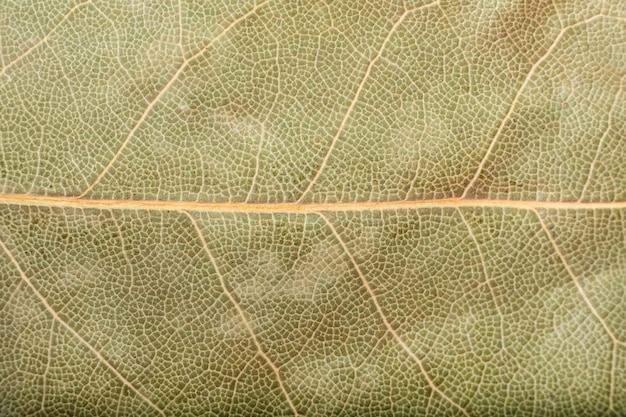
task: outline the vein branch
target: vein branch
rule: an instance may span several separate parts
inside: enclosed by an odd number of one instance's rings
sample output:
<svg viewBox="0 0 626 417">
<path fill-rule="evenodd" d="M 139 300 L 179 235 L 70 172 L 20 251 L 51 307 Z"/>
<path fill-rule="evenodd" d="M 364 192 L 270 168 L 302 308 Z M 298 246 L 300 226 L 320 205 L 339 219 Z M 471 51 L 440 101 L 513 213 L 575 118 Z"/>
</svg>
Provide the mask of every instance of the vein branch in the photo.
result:
<svg viewBox="0 0 626 417">
<path fill-rule="evenodd" d="M 622 90 L 624 78 L 623 76 L 620 81 L 619 88 L 608 114 L 607 126 L 605 130 L 600 138 L 596 151 L 594 158 L 591 162 L 585 183 L 583 187 L 578 201 L 582 201 L 585 195 L 587 189 L 590 183 L 596 163 L 600 155 L 605 139 L 608 135 L 612 128 L 613 118 L 613 114 L 616 107 L 619 102 L 619 98 L 622 93 Z"/>
<path fill-rule="evenodd" d="M 49 338 L 48 343 L 47 357 L 46 366 L 43 373 L 42 378 L 43 382 L 42 383 L 43 387 L 42 388 L 42 396 L 40 408 L 40 412 L 44 412 L 45 408 L 45 404 L 47 392 L 47 375 L 50 369 L 50 365 L 52 360 L 52 351 L 53 341 L 56 321 L 52 320 L 51 325 Z"/>
<path fill-rule="evenodd" d="M 209 258 L 219 280 L 222 290 L 237 311 L 255 346 L 258 354 L 262 357 L 269 366 L 275 375 L 276 379 L 289 407 L 295 416 L 300 416 L 285 387 L 279 369 L 264 351 L 245 312 L 229 289 L 224 278 L 219 269 L 216 260 L 209 248 L 202 232 L 193 216 L 184 210 L 183 213 L 189 218 L 192 225 L 202 244 L 203 249 Z"/>
<path fill-rule="evenodd" d="M 412 359 L 416 362 L 432 391 L 436 393 L 466 416 L 469 417 L 467 410 L 457 403 L 440 389 L 429 375 L 422 361 L 403 340 L 393 327 L 384 313 L 376 295 L 372 288 L 348 247 L 332 224 L 323 213 L 317 213 L 325 222 L 335 238 L 341 246 L 344 252 L 348 257 L 361 280 L 363 285 L 368 293 L 387 331 L 406 353 Z"/>
<path fill-rule="evenodd" d="M 87 4 L 91 3 L 91 1 L 85 1 L 72 6 L 68 11 L 41 39 L 32 45 L 25 51 L 11 61 L 9 62 L 0 69 L 0 77 L 11 67 L 23 59 L 40 46 L 48 41 L 50 37 L 71 15 L 79 8 Z"/>
<path fill-rule="evenodd" d="M 132 391 L 152 408 L 157 411 L 160 415 L 164 415 L 163 411 L 125 377 L 97 350 L 68 324 L 58 314 L 34 285 L 28 277 L 17 260 L 9 250 L 3 241 L 0 241 L 0 246 L 17 270 L 22 280 L 33 292 L 56 322 L 57 322 L 71 334 L 83 345 L 107 368 L 126 386 L 132 390 Z"/>
<path fill-rule="evenodd" d="M 613 343 L 613 347 L 611 357 L 611 364 L 609 382 L 610 389 L 609 390 L 609 411 L 614 411 L 615 409 L 614 401 L 615 391 L 615 384 L 617 364 L 618 343 Z"/>
<path fill-rule="evenodd" d="M 480 259 L 484 277 L 492 299 L 495 305 L 496 311 L 499 316 L 500 320 L 500 335 L 503 348 L 505 343 L 504 320 L 504 316 L 500 308 L 495 295 L 495 292 L 491 284 L 491 280 L 488 271 L 486 262 L 483 253 L 476 237 L 470 225 L 467 221 L 461 210 L 457 207 L 456 209 L 470 236 L 475 246 L 478 253 Z"/>
<path fill-rule="evenodd" d="M 252 178 L 251 185 L 245 200 L 246 204 L 252 198 L 254 189 L 255 189 L 255 185 L 259 172 L 261 161 L 261 155 L 263 148 L 264 144 L 265 130 L 265 124 L 261 122 L 261 129 L 259 143 L 257 151 L 255 158 L 255 171 Z"/>
<path fill-rule="evenodd" d="M 155 106 L 162 98 L 170 87 L 175 83 L 178 78 L 187 67 L 191 63 L 201 56 L 228 32 L 239 23 L 256 13 L 259 8 L 268 3 L 269 0 L 266 0 L 256 5 L 250 10 L 227 26 L 200 50 L 188 58 L 185 58 L 177 70 L 169 80 L 157 94 L 149 103 L 135 124 L 122 142 L 117 151 L 91 184 L 77 197 L 83 198 L 97 185 L 119 158 L 137 131 L 142 125 Z"/>
<path fill-rule="evenodd" d="M 612 19 L 623 20 L 623 18 L 601 14 L 598 14 L 581 21 L 562 28 L 550 46 L 546 51 L 531 67 L 509 106 L 508 111 L 502 119 L 494 135 L 491 140 L 489 145 L 472 178 L 466 187 L 461 198 L 466 198 L 469 192 L 473 187 L 483 170 L 494 149 L 497 142 L 502 134 L 507 123 L 510 119 L 514 112 L 524 91 L 527 87 L 531 79 L 537 70 L 546 59 L 554 52 L 566 33 L 572 29 L 582 25 L 588 24 L 593 21 L 603 17 Z"/>
<path fill-rule="evenodd" d="M 297 201 L 299 203 L 305 198 L 319 178 L 321 174 L 324 170 L 335 147 L 343 131 L 348 120 L 358 101 L 362 91 L 371 74 L 372 69 L 378 60 L 381 58 L 385 48 L 393 35 L 407 16 L 417 11 L 440 3 L 438 0 L 405 11 L 392 27 L 383 41 L 375 57 L 370 61 L 351 101 L 345 113 L 335 134 L 332 139 L 327 151 L 316 173 Z"/>
</svg>

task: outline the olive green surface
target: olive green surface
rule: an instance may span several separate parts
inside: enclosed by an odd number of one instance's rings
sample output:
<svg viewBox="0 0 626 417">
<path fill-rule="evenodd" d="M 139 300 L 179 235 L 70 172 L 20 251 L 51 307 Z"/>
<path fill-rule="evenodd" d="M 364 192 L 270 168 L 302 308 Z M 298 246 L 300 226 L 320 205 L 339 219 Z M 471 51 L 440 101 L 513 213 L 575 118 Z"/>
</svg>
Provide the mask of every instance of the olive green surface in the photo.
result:
<svg viewBox="0 0 626 417">
<path fill-rule="evenodd" d="M 28 1 L 0 0 L 0 415 L 5 416 L 545 416 L 626 416 L 626 4 L 622 1 L 461 0 L 254 1 L 148 0 Z"/>
</svg>

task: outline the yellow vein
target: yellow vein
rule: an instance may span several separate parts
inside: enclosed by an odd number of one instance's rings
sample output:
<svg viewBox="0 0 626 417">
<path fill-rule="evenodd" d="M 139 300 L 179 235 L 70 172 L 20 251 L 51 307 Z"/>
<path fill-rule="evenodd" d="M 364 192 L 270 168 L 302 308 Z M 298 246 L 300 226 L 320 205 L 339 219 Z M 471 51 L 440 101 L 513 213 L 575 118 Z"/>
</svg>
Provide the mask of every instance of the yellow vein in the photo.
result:
<svg viewBox="0 0 626 417">
<path fill-rule="evenodd" d="M 102 179 L 119 158 L 137 131 L 146 119 L 154 107 L 161 99 L 167 91 L 175 82 L 188 65 L 203 54 L 237 24 L 256 13 L 259 8 L 266 4 L 270 0 L 266 0 L 254 6 L 250 11 L 235 20 L 225 28 L 201 49 L 193 55 L 183 61 L 179 68 L 165 85 L 147 106 L 120 146 L 117 151 L 101 171 L 96 178 L 78 197 L 81 198 L 88 194 Z"/>
<path fill-rule="evenodd" d="M 375 293 L 369 283 L 349 249 L 337 231 L 327 217 L 320 213 L 319 216 L 324 220 L 331 232 L 342 248 L 344 252 L 348 257 L 361 280 L 373 303 L 387 330 L 406 353 L 416 362 L 432 391 L 435 392 L 464 414 L 466 417 L 470 414 L 461 406 L 443 392 L 434 382 L 427 372 L 422 361 L 409 347 L 402 339 L 391 325 L 383 311 Z"/>
<path fill-rule="evenodd" d="M 52 317 L 90 351 L 96 356 L 98 360 L 104 364 L 122 383 L 128 387 L 139 397 L 160 414 L 164 415 L 163 411 L 157 406 L 145 395 L 137 388 L 135 387 L 114 367 L 87 341 L 68 324 L 61 318 L 39 291 L 29 279 L 17 260 L 9 250 L 3 241 L 0 241 L 0 246 L 6 254 L 17 270 L 21 278 L 30 288 Z"/>
<path fill-rule="evenodd" d="M 463 198 L 467 197 L 468 193 L 472 188 L 479 177 L 484 167 L 492 153 L 496 143 L 504 130 L 505 126 L 512 115 L 517 105 L 522 94 L 540 65 L 553 53 L 563 37 L 569 30 L 579 26 L 587 24 L 594 20 L 602 17 L 619 20 L 624 20 L 624 18 L 606 15 L 602 14 L 598 14 L 586 19 L 563 28 L 561 30 L 545 53 L 533 64 L 513 99 L 506 114 L 502 119 L 484 155 L 477 168 L 473 177 L 466 187 L 461 197 Z"/>
<path fill-rule="evenodd" d="M 51 35 L 73 14 L 75 10 L 85 5 L 90 3 L 90 1 L 86 1 L 77 4 L 72 7 L 52 28 L 39 41 L 32 45 L 25 51 L 20 55 L 5 65 L 3 67 L 0 71 L 0 76 L 4 74 L 9 68 L 17 63 L 27 56 L 41 45 L 47 42 Z"/>
<path fill-rule="evenodd" d="M 263 350 L 261 345 L 245 312 L 228 288 L 224 278 L 219 269 L 216 261 L 212 254 L 200 229 L 195 219 L 187 211 L 182 211 L 190 220 L 202 244 L 203 248 L 209 259 L 217 275 L 224 293 L 230 301 L 237 311 L 250 335 L 259 355 L 263 358 L 270 367 L 275 375 L 280 388 L 290 408 L 295 416 L 300 416 L 287 391 L 281 378 L 279 369 Z"/>
<path fill-rule="evenodd" d="M 372 69 L 378 60 L 380 59 L 387 44 L 400 25 L 407 16 L 417 11 L 440 3 L 437 1 L 425 4 L 405 11 L 393 26 L 383 41 L 376 56 L 372 59 L 367 67 L 365 72 L 353 98 L 348 107 L 341 122 L 316 173 L 303 192 L 297 202 L 301 202 L 310 191 L 318 179 L 325 168 L 332 152 L 338 141 L 349 118 L 370 75 Z"/>
<path fill-rule="evenodd" d="M 338 211 L 348 212 L 363 211 L 404 210 L 431 208 L 481 207 L 486 208 L 515 209 L 595 210 L 621 210 L 626 209 L 626 201 L 608 202 L 573 202 L 467 199 L 454 198 L 446 199 L 418 200 L 403 200 L 383 202 L 347 202 L 307 204 L 289 203 L 202 202 L 188 201 L 92 199 L 81 199 L 74 197 L 46 196 L 23 194 L 0 194 L 0 204 L 47 207 L 89 209 L 173 211 L 223 212 L 244 213 L 312 213 Z"/>
</svg>

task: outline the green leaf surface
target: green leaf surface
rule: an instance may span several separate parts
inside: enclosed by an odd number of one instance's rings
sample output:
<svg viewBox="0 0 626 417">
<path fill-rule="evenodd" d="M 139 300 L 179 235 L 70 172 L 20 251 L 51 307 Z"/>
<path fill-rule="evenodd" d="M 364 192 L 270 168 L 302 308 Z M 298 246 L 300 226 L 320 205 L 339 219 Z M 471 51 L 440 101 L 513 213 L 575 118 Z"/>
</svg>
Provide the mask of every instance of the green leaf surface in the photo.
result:
<svg viewBox="0 0 626 417">
<path fill-rule="evenodd" d="M 463 0 L 255 1 L 145 0 L 0 0 L 0 415 L 287 416 L 626 416 L 626 5 L 623 1 Z"/>
</svg>

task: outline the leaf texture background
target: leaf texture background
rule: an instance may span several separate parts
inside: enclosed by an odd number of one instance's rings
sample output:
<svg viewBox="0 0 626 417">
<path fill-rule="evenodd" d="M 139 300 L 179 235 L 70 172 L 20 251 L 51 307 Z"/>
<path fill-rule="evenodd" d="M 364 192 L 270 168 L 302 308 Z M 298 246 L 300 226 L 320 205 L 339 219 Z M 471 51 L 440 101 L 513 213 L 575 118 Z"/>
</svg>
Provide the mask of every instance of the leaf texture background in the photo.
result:
<svg viewBox="0 0 626 417">
<path fill-rule="evenodd" d="M 511 0 L 497 1 L 304 1 L 0 0 L 0 415 L 94 415 L 499 416 L 626 416 L 626 5 L 622 0 L 574 1 Z"/>
</svg>

